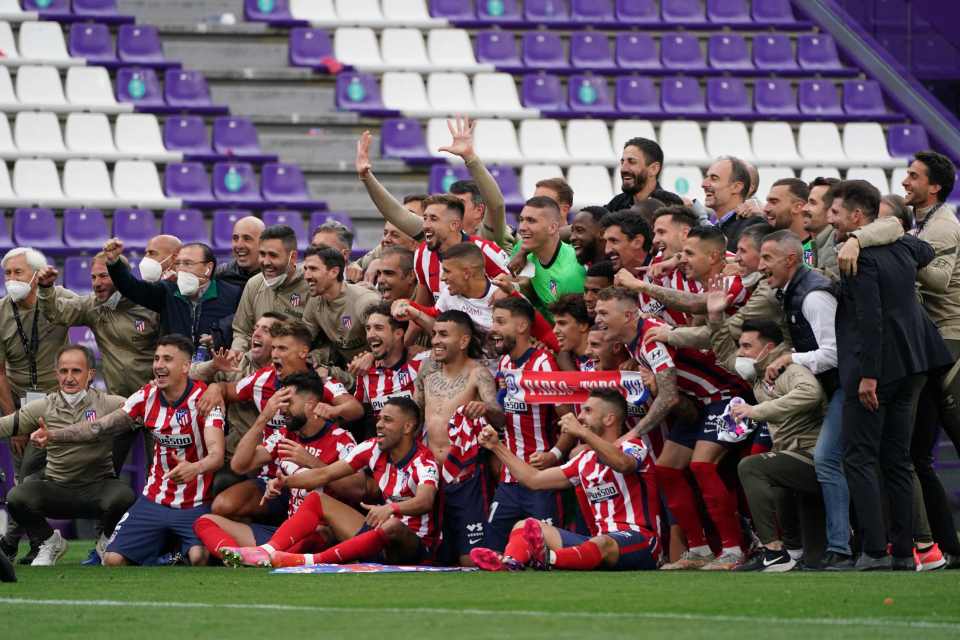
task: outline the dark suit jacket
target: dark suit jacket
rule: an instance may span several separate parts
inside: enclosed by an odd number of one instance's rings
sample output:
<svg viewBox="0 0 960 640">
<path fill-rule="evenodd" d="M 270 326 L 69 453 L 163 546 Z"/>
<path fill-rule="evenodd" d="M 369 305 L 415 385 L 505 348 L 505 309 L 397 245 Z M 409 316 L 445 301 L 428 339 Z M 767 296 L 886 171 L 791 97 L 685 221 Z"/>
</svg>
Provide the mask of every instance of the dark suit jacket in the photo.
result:
<svg viewBox="0 0 960 640">
<path fill-rule="evenodd" d="M 635 205 L 634 195 L 622 192 L 614 197 L 605 207 L 612 212 L 631 208 Z M 674 193 L 663 190 L 658 183 L 656 188 L 650 195 L 650 197 L 661 201 L 666 205 L 683 205 L 682 199 Z"/>
<path fill-rule="evenodd" d="M 951 364 L 951 356 L 938 331 L 919 302 L 915 289 L 917 271 L 933 259 L 935 250 L 928 244 L 908 234 L 893 244 L 863 249 L 859 258 L 857 275 L 852 277 L 842 276 L 836 318 L 836 327 L 840 380 L 846 395 L 856 397 L 861 378 L 876 378 L 880 386 L 911 375 L 938 369 Z"/>
<path fill-rule="evenodd" d="M 727 240 L 727 249 L 732 252 L 736 252 L 739 239 L 741 234 L 747 227 L 765 222 L 764 216 L 754 216 L 743 218 L 735 214 L 719 225 Z"/>
</svg>

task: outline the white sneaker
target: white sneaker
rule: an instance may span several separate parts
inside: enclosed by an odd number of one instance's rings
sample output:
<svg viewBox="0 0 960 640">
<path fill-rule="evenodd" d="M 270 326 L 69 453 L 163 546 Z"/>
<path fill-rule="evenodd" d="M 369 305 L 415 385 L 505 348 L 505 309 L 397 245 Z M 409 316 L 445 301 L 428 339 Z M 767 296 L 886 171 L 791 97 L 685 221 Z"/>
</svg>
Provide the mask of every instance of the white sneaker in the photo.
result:
<svg viewBox="0 0 960 640">
<path fill-rule="evenodd" d="M 665 564 L 659 568 L 666 571 L 675 570 L 689 570 L 698 569 L 715 560 L 714 554 L 708 550 L 702 554 L 689 550 L 682 552 L 680 559 L 675 562 Z"/>
<path fill-rule="evenodd" d="M 68 543 L 62 537 L 58 530 L 54 530 L 53 534 L 41 544 L 37 555 L 30 566 L 54 566 L 59 559 L 65 554 L 68 548 Z"/>
<path fill-rule="evenodd" d="M 743 561 L 743 554 L 739 552 L 728 551 L 722 554 L 718 557 L 702 566 L 699 570 L 710 571 L 727 571 L 731 570 L 736 566 Z"/>
<path fill-rule="evenodd" d="M 106 549 L 109 543 L 109 538 L 102 533 L 101 533 L 97 541 L 95 546 L 96 552 L 100 558 L 101 562 L 103 561 L 103 558 L 106 552 Z"/>
</svg>

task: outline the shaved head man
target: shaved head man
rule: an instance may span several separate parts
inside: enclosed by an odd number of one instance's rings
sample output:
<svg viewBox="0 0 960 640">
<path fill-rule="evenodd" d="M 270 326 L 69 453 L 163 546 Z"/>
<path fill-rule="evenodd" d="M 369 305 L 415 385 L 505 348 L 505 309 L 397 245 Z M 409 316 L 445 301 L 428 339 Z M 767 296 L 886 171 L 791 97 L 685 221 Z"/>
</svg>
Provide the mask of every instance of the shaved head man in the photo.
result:
<svg viewBox="0 0 960 640">
<path fill-rule="evenodd" d="M 175 270 L 173 264 L 175 258 L 182 244 L 176 236 L 164 234 L 152 237 L 147 243 L 144 256 L 139 265 L 142 279 L 148 282 L 158 282 L 168 271 L 171 279 L 175 279 Z"/>
<path fill-rule="evenodd" d="M 217 271 L 216 278 L 243 288 L 251 277 L 260 272 L 259 257 L 259 248 L 260 238 L 265 226 L 261 219 L 251 216 L 247 216 L 235 221 L 232 232 L 231 241 L 233 259 L 228 263 L 220 266 Z"/>
</svg>

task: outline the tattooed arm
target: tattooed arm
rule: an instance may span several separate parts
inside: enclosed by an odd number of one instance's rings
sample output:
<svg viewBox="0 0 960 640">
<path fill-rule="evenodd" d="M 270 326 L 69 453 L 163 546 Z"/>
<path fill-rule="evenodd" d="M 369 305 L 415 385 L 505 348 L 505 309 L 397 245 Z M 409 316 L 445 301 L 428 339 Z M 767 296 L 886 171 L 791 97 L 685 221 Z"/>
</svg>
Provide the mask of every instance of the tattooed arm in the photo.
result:
<svg viewBox="0 0 960 640">
<path fill-rule="evenodd" d="M 706 314 L 706 295 L 702 293 L 694 293 L 656 285 L 644 281 L 641 291 L 661 302 L 668 308 L 686 313 L 697 314 Z"/>
<path fill-rule="evenodd" d="M 505 422 L 505 416 L 503 410 L 498 401 L 497 396 L 497 386 L 493 376 L 487 367 L 480 364 L 474 371 L 474 378 L 479 398 L 486 405 L 486 411 L 485 416 L 488 422 L 495 427 L 500 428 Z"/>
<path fill-rule="evenodd" d="M 135 421 L 127 415 L 123 408 L 119 408 L 93 423 L 84 422 L 60 429 L 49 431 L 49 442 L 90 442 L 105 436 L 112 436 L 134 429 Z"/>
<path fill-rule="evenodd" d="M 627 432 L 621 439 L 629 439 L 647 433 L 662 422 L 679 401 L 679 393 L 677 385 L 676 368 L 670 368 L 655 374 L 657 389 L 657 394 L 647 414 L 639 421 L 635 427 Z"/>
</svg>

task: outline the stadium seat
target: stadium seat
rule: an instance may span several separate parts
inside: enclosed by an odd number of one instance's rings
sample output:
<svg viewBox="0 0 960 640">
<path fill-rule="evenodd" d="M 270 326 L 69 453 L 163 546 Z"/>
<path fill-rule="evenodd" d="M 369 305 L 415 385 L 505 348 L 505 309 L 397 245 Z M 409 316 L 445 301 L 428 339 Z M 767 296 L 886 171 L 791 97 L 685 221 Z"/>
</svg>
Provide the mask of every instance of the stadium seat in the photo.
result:
<svg viewBox="0 0 960 640">
<path fill-rule="evenodd" d="M 551 119 L 539 119 L 537 120 L 525 120 L 520 123 L 519 130 L 520 148 L 526 161 L 561 164 L 569 161 L 569 156 L 564 143 L 564 138 L 559 121 Z"/>
<path fill-rule="evenodd" d="M 797 144 L 800 154 L 805 160 L 814 161 L 820 164 L 835 164 L 842 163 L 847 160 L 844 154 L 839 131 L 833 122 L 805 122 L 800 125 Z"/>
<path fill-rule="evenodd" d="M 737 25 L 748 24 L 752 22 L 748 0 L 707 0 L 706 5 L 706 14 L 709 21 L 716 24 L 729 25 Z"/>
<path fill-rule="evenodd" d="M 473 93 L 476 103 L 476 108 L 483 113 L 504 117 L 528 115 L 534 115 L 533 111 L 525 109 L 520 103 L 514 78 L 510 73 L 478 73 L 473 76 Z"/>
<path fill-rule="evenodd" d="M 112 130 L 106 114 L 100 113 L 71 113 L 67 118 L 64 130 L 65 145 L 69 153 L 76 157 L 84 157 L 110 159 L 118 157 L 117 150 L 114 144 Z"/>
<path fill-rule="evenodd" d="M 559 0 L 524 0 L 523 4 L 524 8 L 524 17 L 527 22 L 540 24 L 559 23 L 569 22 L 570 16 L 567 4 Z"/>
<path fill-rule="evenodd" d="M 199 209 L 169 209 L 163 212 L 161 220 L 161 233 L 177 237 L 183 243 L 199 242 L 209 244 L 210 238 L 207 232 L 203 214 Z"/>
<path fill-rule="evenodd" d="M 12 239 L 16 246 L 28 246 L 36 249 L 53 250 L 61 249 L 63 245 L 55 214 L 50 208 L 20 208 L 15 210 L 13 218 Z"/>
<path fill-rule="evenodd" d="M 648 120 L 630 120 L 618 120 L 614 122 L 611 136 L 613 145 L 614 157 L 618 161 L 626 142 L 630 139 L 637 137 L 645 138 L 654 141 L 658 139 L 652 123 Z"/>
<path fill-rule="evenodd" d="M 187 116 L 170 116 L 165 121 L 163 131 L 163 146 L 170 151 L 180 152 L 186 155 L 212 155 L 212 149 L 207 136 L 206 127 L 202 116 L 185 115 Z"/>
<path fill-rule="evenodd" d="M 524 107 L 531 109 L 537 109 L 543 112 L 558 112 L 567 110 L 567 103 L 559 77 L 554 75 L 541 73 L 537 74 L 527 74 L 523 76 L 521 87 L 521 94 Z"/>
<path fill-rule="evenodd" d="M 835 71 L 844 68 L 839 59 L 835 42 L 831 36 L 821 33 L 816 34 L 803 34 L 797 37 L 797 59 L 800 67 L 807 71 Z"/>
<path fill-rule="evenodd" d="M 461 165 L 453 166 L 445 164 L 436 164 L 431 167 L 428 183 L 428 191 L 431 193 L 445 193 L 449 192 L 449 188 L 455 181 L 470 179 L 470 175 L 465 166 Z M 314 229 L 316 224 L 311 225 Z"/>
<path fill-rule="evenodd" d="M 113 228 L 112 235 L 123 241 L 126 248 L 131 249 L 142 250 L 150 239 L 156 235 L 158 231 L 154 212 L 150 210 L 129 208 L 119 208 L 114 211 L 113 218 Z"/>
<path fill-rule="evenodd" d="M 865 117 L 876 117 L 886 115 L 887 111 L 879 83 L 872 80 L 850 80 L 843 83 L 843 108 L 848 116 Z"/>
<path fill-rule="evenodd" d="M 922 125 L 916 124 L 893 124 L 888 127 L 887 134 L 889 155 L 895 158 L 910 158 L 917 152 L 931 148 L 926 131 Z"/>
<path fill-rule="evenodd" d="M 218 209 L 213 212 L 212 225 L 212 247 L 217 251 L 230 251 L 232 247 L 232 239 L 233 227 L 236 222 L 242 218 L 252 215 L 252 211 L 237 209 Z"/>
<path fill-rule="evenodd" d="M 706 165 L 710 159 L 707 154 L 701 130 L 699 124 L 695 122 L 670 120 L 663 122 L 660 128 L 659 143 L 663 150 L 666 165 L 679 164 Z"/>
<path fill-rule="evenodd" d="M 706 108 L 703 91 L 697 78 L 678 76 L 664 78 L 661 87 L 661 100 L 664 112 L 673 115 L 681 115 L 696 116 L 705 114 Z"/>
<path fill-rule="evenodd" d="M 120 18 L 116 0 L 73 0 L 72 5 L 73 14 L 79 17 L 90 19 L 96 19 L 102 21 L 114 21 L 111 19 Z"/>
<path fill-rule="evenodd" d="M 293 229 L 297 239 L 298 250 L 303 251 L 309 246 L 309 239 L 307 227 L 301 212 L 293 210 L 269 210 L 263 212 L 262 217 L 264 224 L 268 226 L 280 224 L 285 225 Z"/>
<path fill-rule="evenodd" d="M 153 69 L 137 68 L 122 68 L 116 71 L 116 96 L 118 101 L 132 103 L 138 107 L 164 107 L 165 103 L 163 94 L 158 77 Z"/>
<path fill-rule="evenodd" d="M 568 122 L 566 129 L 566 146 L 572 160 L 576 162 L 598 163 L 609 164 L 615 157 L 610 141 L 610 134 L 605 122 L 601 120 L 573 119 Z"/>
<path fill-rule="evenodd" d="M 123 25 L 118 29 L 117 44 L 117 56 L 121 62 L 127 64 L 148 66 L 165 65 L 166 61 L 163 48 L 157 28 L 152 26 L 135 24 L 133 25 Z"/>
<path fill-rule="evenodd" d="M 764 202 L 773 183 L 781 179 L 796 177 L 793 169 L 785 167 L 780 167 L 758 166 L 759 181 L 758 188 L 755 194 L 760 201 Z"/>
<path fill-rule="evenodd" d="M 106 68 L 100 67 L 72 67 L 67 71 L 65 84 L 66 88 L 66 98 L 73 108 L 87 110 L 112 113 L 130 110 L 130 106 L 121 106 L 114 97 L 113 86 Z"/>
<path fill-rule="evenodd" d="M 661 14 L 664 23 L 686 25 L 705 23 L 706 19 L 705 10 L 701 0 L 661 0 Z"/>
<path fill-rule="evenodd" d="M 598 113 L 605 114 L 613 112 L 613 105 L 610 96 L 606 78 L 602 76 L 592 76 L 576 75 L 570 77 L 568 81 L 568 97 L 570 108 L 575 113 Z"/>
<path fill-rule="evenodd" d="M 899 166 L 901 162 L 892 160 L 887 150 L 887 144 L 881 125 L 877 123 L 849 123 L 844 126 L 842 137 L 844 153 L 852 162 L 861 162 L 867 164 L 886 167 Z"/>
<path fill-rule="evenodd" d="M 334 59 L 333 43 L 327 30 L 308 27 L 296 27 L 290 30 L 288 58 L 291 65 L 316 68 L 322 66 L 327 62 Z"/>
<path fill-rule="evenodd" d="M 391 68 L 410 71 L 429 71 L 433 66 L 427 55 L 427 51 L 422 34 L 419 29 L 411 28 L 388 28 L 383 30 L 380 41 L 381 49 L 383 58 Z"/>
<path fill-rule="evenodd" d="M 0 201 L 12 201 L 16 200 L 16 196 L 14 192 L 9 171 L 8 171 L 6 162 L 0 162 Z"/>
<path fill-rule="evenodd" d="M 706 62 L 699 38 L 695 34 L 683 33 L 663 35 L 660 41 L 661 49 L 661 58 L 664 68 L 677 71 L 697 71 L 706 69 Z"/>
<path fill-rule="evenodd" d="M 798 114 L 797 99 L 789 80 L 783 79 L 771 78 L 759 80 L 754 83 L 754 108 L 758 114 L 766 116 L 794 116 Z"/>
<path fill-rule="evenodd" d="M 661 113 L 660 94 L 652 78 L 640 76 L 621 76 L 616 79 L 616 111 L 625 114 L 649 115 Z"/>
<path fill-rule="evenodd" d="M 290 0 L 289 5 L 290 16 L 294 19 L 310 22 L 338 22 L 338 17 L 334 5 L 333 0 Z"/>
<path fill-rule="evenodd" d="M 907 170 L 904 166 L 900 168 L 897 168 L 892 171 L 890 181 L 890 193 L 904 197 L 906 194 L 902 184 L 903 180 L 906 178 Z"/>
<path fill-rule="evenodd" d="M 498 30 L 480 31 L 476 35 L 476 58 L 478 63 L 494 65 L 499 69 L 519 69 L 523 67 L 516 39 L 511 32 Z"/>
<path fill-rule="evenodd" d="M 305 178 L 298 165 L 286 163 L 275 162 L 264 164 L 261 171 L 262 193 L 264 201 L 275 203 L 300 203 L 310 201 L 310 196 Z"/>
<path fill-rule="evenodd" d="M 798 91 L 798 99 L 800 112 L 805 115 L 824 117 L 837 117 L 843 115 L 839 94 L 838 87 L 831 82 L 817 79 L 800 80 Z"/>
<path fill-rule="evenodd" d="M 521 148 L 518 143 L 517 135 L 512 122 L 502 119 L 479 119 L 476 124 L 475 135 L 476 141 L 475 145 L 477 154 L 490 162 L 513 164 L 521 161 L 524 157 L 521 153 Z M 450 135 L 444 122 L 444 130 L 445 136 L 443 144 L 450 144 Z M 449 158 L 449 153 L 443 155 Z"/>
<path fill-rule="evenodd" d="M 637 32 L 617 33 L 615 47 L 616 63 L 620 69 L 629 70 L 653 70 L 662 68 L 655 40 L 649 35 Z"/>
<path fill-rule="evenodd" d="M 310 214 L 310 230 L 314 230 L 325 222 L 332 220 L 340 223 L 350 229 L 354 229 L 353 221 L 348 213 L 338 212 L 324 210 L 322 211 L 315 211 Z"/>
<path fill-rule="evenodd" d="M 206 111 L 213 112 L 224 111 L 224 109 L 213 105 L 208 84 L 204 76 L 200 71 L 175 69 L 167 69 L 164 78 L 164 97 L 167 104 L 171 107 L 196 111 Z"/>
<path fill-rule="evenodd" d="M 521 177 L 520 179 L 523 198 L 528 199 L 533 196 L 536 189 L 536 183 L 541 180 L 560 177 L 564 177 L 563 172 L 559 166 L 555 164 L 525 164 L 521 169 Z"/>
<path fill-rule="evenodd" d="M 232 116 L 222 116 L 214 120 L 212 130 L 212 144 L 215 152 L 223 155 L 246 158 L 253 157 L 259 157 L 263 155 L 260 145 L 256 128 L 250 119 Z"/>
<path fill-rule="evenodd" d="M 114 130 L 117 152 L 129 157 L 158 161 L 179 159 L 182 155 L 166 149 L 162 138 L 158 120 L 156 116 L 151 114 L 119 114 L 116 119 Z M 176 118 L 170 118 L 167 122 L 176 121 Z M 201 120 L 201 129 L 203 124 Z"/>
<path fill-rule="evenodd" d="M 607 71 L 615 69 L 617 66 L 614 60 L 609 39 L 605 35 L 589 31 L 571 34 L 570 43 L 570 63 L 573 68 L 584 70 Z"/>
<path fill-rule="evenodd" d="M 160 180 L 156 167 L 153 162 L 136 160 L 122 160 L 115 163 L 113 179 L 113 190 L 118 200 L 135 204 L 139 206 L 146 206 L 156 208 L 163 208 L 178 206 L 179 202 L 174 199 L 167 198 L 161 189 Z"/>
<path fill-rule="evenodd" d="M 20 25 L 18 46 L 18 50 L 21 57 L 39 64 L 61 65 L 66 64 L 78 64 L 82 62 L 71 58 L 66 45 L 62 28 L 57 22 L 49 21 L 38 21 L 34 22 L 25 22 Z"/>
<path fill-rule="evenodd" d="M 20 58 L 12 28 L 9 22 L 0 22 L 0 51 L 2 51 L 6 59 L 19 61 Z"/>
<path fill-rule="evenodd" d="M 791 6 L 790 0 L 752 0 L 752 18 L 755 23 L 777 25 L 790 25 L 796 22 Z"/>
<path fill-rule="evenodd" d="M 99 23 L 74 23 L 69 31 L 68 47 L 71 56 L 84 59 L 89 64 L 115 63 L 117 58 L 112 37 L 108 25 Z M 4 46 L 4 38 L 0 35 L 0 46 Z M 11 57 L 5 48 L 6 57 Z M 0 34 L 4 33 L 1 25 L 0 25 Z"/>
<path fill-rule="evenodd" d="M 22 0 L 23 8 L 27 11 L 40 13 L 41 17 L 55 20 L 68 17 L 70 13 L 70 0 Z"/>
<path fill-rule="evenodd" d="M 839 169 L 834 167 L 815 166 L 817 167 L 809 167 L 801 169 L 799 178 L 808 184 L 817 178 L 827 178 L 842 179 Z"/>
<path fill-rule="evenodd" d="M 164 191 L 168 196 L 194 202 L 201 202 L 213 200 L 209 176 L 202 162 L 190 161 L 179 163 L 171 163 L 167 165 L 164 174 Z"/>
<path fill-rule="evenodd" d="M 90 275 L 91 263 L 91 258 L 87 256 L 71 256 L 64 259 L 63 274 L 63 286 L 80 295 L 85 295 L 92 292 L 92 283 Z M 85 326 L 76 328 L 86 330 Z M 86 247 L 91 250 L 96 247 Z"/>
<path fill-rule="evenodd" d="M 752 41 L 754 66 L 759 70 L 764 71 L 784 72 L 795 71 L 798 67 L 790 37 L 785 34 L 770 33 L 755 36 Z"/>
<path fill-rule="evenodd" d="M 720 78 L 707 78 L 707 109 L 714 114 L 730 116 L 739 116 L 753 113 L 753 109 L 748 92 L 743 80 L 737 77 L 724 77 Z"/>
<path fill-rule="evenodd" d="M 336 59 L 343 63 L 361 69 L 367 68 L 378 69 L 384 66 L 377 40 L 373 29 L 364 27 L 359 28 L 347 27 L 338 27 L 334 34 L 334 51 Z"/>
<path fill-rule="evenodd" d="M 757 122 L 753 127 L 751 138 L 752 142 L 753 154 L 759 164 L 794 164 L 800 161 L 793 132 L 789 124 L 785 122 Z"/>
<path fill-rule="evenodd" d="M 21 156 L 21 153 L 14 143 L 12 131 L 6 115 L 0 115 L 0 157 L 9 159 L 13 159 Z"/>
<path fill-rule="evenodd" d="M 615 24 L 613 3 L 609 0 L 571 0 L 570 13 L 570 18 L 572 22 L 579 23 L 588 23 L 598 25 L 608 25 Z"/>
<path fill-rule="evenodd" d="M 574 199 L 573 206 L 578 209 L 584 206 L 597 205 L 603 206 L 613 198 L 612 184 L 609 171 L 606 166 L 592 165 L 572 165 L 567 172 L 567 180 L 574 192 Z"/>
<path fill-rule="evenodd" d="M 63 159 L 67 155 L 60 128 L 58 116 L 51 112 L 31 112 L 23 111 L 16 114 L 13 130 L 16 147 L 23 153 L 28 155 Z"/>
<path fill-rule="evenodd" d="M 111 186 L 110 176 L 105 161 L 97 159 L 86 160 L 80 159 L 72 159 L 65 162 L 63 172 L 63 188 L 65 198 L 79 206 L 109 207 L 115 204 L 116 199 Z"/>
<path fill-rule="evenodd" d="M 558 34 L 546 31 L 534 31 L 525 33 L 522 37 L 522 62 L 529 69 L 564 69 L 568 66 L 563 44 Z"/>
<path fill-rule="evenodd" d="M 63 229 L 64 243 L 66 247 L 81 250 L 100 250 L 109 238 L 109 234 L 106 220 L 102 211 L 98 209 L 86 209 L 68 208 L 63 211 Z"/>
<path fill-rule="evenodd" d="M 881 194 L 886 194 L 890 193 L 890 186 L 883 168 L 872 167 L 868 168 L 864 167 L 855 167 L 849 169 L 846 174 L 846 180 L 865 180 L 877 188 Z"/>
<path fill-rule="evenodd" d="M 430 154 L 435 158 L 442 158 L 456 163 L 460 158 L 451 157 L 448 153 L 438 151 L 439 148 L 450 143 L 451 139 L 447 119 L 438 117 L 427 120 L 426 133 L 426 146 Z M 476 144 L 481 144 L 481 139 L 476 134 L 475 129 L 475 136 Z M 480 120 L 477 120 L 477 126 L 480 126 Z"/>
<path fill-rule="evenodd" d="M 615 7 L 615 16 L 617 23 L 627 26 L 644 25 L 652 25 L 660 23 L 660 15 L 656 0 L 616 0 Z"/>
<path fill-rule="evenodd" d="M 462 29 L 431 29 L 427 37 L 427 49 L 430 60 L 434 66 L 452 70 L 471 71 L 476 70 L 478 66 L 468 32 Z"/>
<path fill-rule="evenodd" d="M 493 22 L 501 25 L 512 22 L 516 23 L 520 23 L 524 22 L 519 5 L 518 0 L 477 0 L 476 5 L 476 16 L 479 21 L 486 23 Z M 469 18 L 460 18 L 468 21 L 473 19 L 471 15 Z M 462 2 L 470 3 L 470 0 L 462 0 Z"/>
<path fill-rule="evenodd" d="M 16 111 L 21 108 L 19 101 L 15 93 L 12 79 L 8 68 L 4 66 L 0 66 L 0 109 L 7 111 Z"/>
<path fill-rule="evenodd" d="M 343 72 L 337 74 L 336 93 L 336 103 L 339 108 L 357 110 L 372 111 L 384 109 L 379 85 L 374 77 L 367 73 L 359 73 Z"/>
<path fill-rule="evenodd" d="M 22 22 L 36 15 L 24 10 L 19 0 L 0 0 L 0 15 L 2 19 L 14 22 Z"/>
<path fill-rule="evenodd" d="M 523 205 L 524 200 L 521 194 L 519 178 L 513 168 L 508 166 L 496 165 L 492 165 L 487 168 L 496 181 L 503 195 L 507 208 L 517 208 Z"/>
<path fill-rule="evenodd" d="M 754 158 L 749 133 L 745 124 L 741 122 L 723 121 L 715 121 L 708 123 L 706 130 L 706 149 L 709 157 L 714 158 L 728 155 L 752 162 Z"/>
<path fill-rule="evenodd" d="M 380 8 L 380 4 L 378 0 L 335 0 L 335 8 L 339 20 L 344 22 L 356 24 L 373 25 L 378 26 L 384 22 L 384 18 Z"/>
<path fill-rule="evenodd" d="M 429 102 L 421 74 L 414 72 L 385 72 L 382 77 L 383 104 L 388 109 L 414 114 L 431 113 L 433 109 Z"/>
<path fill-rule="evenodd" d="M 381 8 L 385 22 L 391 24 L 401 24 L 410 26 L 425 27 L 435 26 L 444 24 L 444 21 L 435 19 L 430 16 L 425 0 L 382 0 Z"/>
<path fill-rule="evenodd" d="M 474 103 L 472 90 L 468 77 L 463 72 L 434 72 L 428 75 L 427 84 L 427 96 L 431 109 L 437 112 L 453 114 L 458 113 L 467 113 L 475 111 L 476 107 Z"/>
<path fill-rule="evenodd" d="M 703 175 L 699 167 L 672 165 L 668 164 L 659 175 L 662 188 L 683 197 L 703 202 L 704 196 L 702 188 Z M 615 179 L 619 181 L 619 172 L 615 172 Z"/>
<path fill-rule="evenodd" d="M 42 206 L 46 204 L 55 205 L 63 202 L 63 195 L 59 175 L 53 160 L 47 159 L 20 159 L 15 162 L 13 173 L 13 189 L 17 197 L 28 203 Z"/>
<path fill-rule="evenodd" d="M 381 153 L 383 157 L 400 159 L 406 162 L 422 162 L 429 161 L 432 156 L 427 148 L 424 133 L 418 121 L 412 118 L 393 118 L 384 120 L 381 124 Z"/>
<path fill-rule="evenodd" d="M 717 34 L 710 37 L 708 41 L 708 60 L 711 68 L 724 71 L 740 71 L 753 69 L 747 42 L 742 36 L 735 34 Z"/>
<path fill-rule="evenodd" d="M 38 109 L 63 110 L 67 105 L 58 70 L 51 66 L 43 66 L 25 65 L 18 68 L 16 79 L 16 92 L 18 101 L 24 106 Z"/>
</svg>

